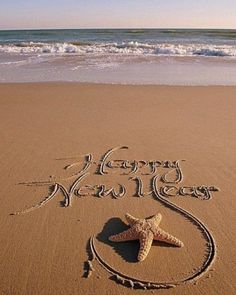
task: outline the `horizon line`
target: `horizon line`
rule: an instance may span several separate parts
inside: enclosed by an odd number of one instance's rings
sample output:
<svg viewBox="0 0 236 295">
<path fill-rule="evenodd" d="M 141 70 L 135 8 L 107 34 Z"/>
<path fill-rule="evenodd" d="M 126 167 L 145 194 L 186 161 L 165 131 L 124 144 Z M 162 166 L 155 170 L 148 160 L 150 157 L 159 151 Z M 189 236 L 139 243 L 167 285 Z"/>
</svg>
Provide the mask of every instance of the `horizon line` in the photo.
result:
<svg viewBox="0 0 236 295">
<path fill-rule="evenodd" d="M 91 27 L 71 28 L 65 28 L 61 27 L 61 28 L 50 27 L 48 28 L 6 28 L 0 29 L 0 31 L 16 31 L 45 30 L 141 30 L 156 29 L 163 30 L 161 29 L 170 30 L 236 30 L 236 28 L 215 27 Z"/>
</svg>

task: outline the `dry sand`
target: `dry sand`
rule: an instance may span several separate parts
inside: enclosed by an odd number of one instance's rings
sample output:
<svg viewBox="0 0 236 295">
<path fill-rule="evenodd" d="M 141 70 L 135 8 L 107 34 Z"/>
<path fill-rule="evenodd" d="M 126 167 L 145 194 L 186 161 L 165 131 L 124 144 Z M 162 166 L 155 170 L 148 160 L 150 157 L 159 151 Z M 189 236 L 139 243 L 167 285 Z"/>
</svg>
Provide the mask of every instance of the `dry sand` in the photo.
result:
<svg viewBox="0 0 236 295">
<path fill-rule="evenodd" d="M 46 83 L 42 84 L 0 84 L 1 143 L 0 148 L 0 184 L 1 209 L 0 214 L 0 294 L 85 294 L 147 294 L 152 292 L 164 294 L 234 294 L 236 276 L 235 243 L 235 199 L 236 183 L 235 179 L 236 121 L 236 87 L 176 87 L 97 85 L 64 83 Z M 138 241 L 115 243 L 108 241 L 108 237 L 129 228 L 124 224 L 124 216 L 127 212 L 139 218 L 144 218 L 160 212 L 163 217 L 161 227 L 184 242 L 184 248 L 171 247 L 163 243 L 154 242 L 146 259 L 137 263 Z M 167 197 L 163 195 L 167 188 L 163 188 L 159 197 L 153 193 L 142 197 L 135 195 L 138 181 L 142 179 L 144 192 L 152 191 L 154 175 L 160 175 L 156 179 L 157 186 L 197 187 L 202 185 L 220 187 L 220 192 L 211 192 L 212 199 L 202 200 L 208 196 L 197 191 L 192 195 Z M 87 162 L 87 174 L 80 185 L 106 185 L 105 190 L 114 186 L 116 194 L 119 182 L 124 188 L 123 195 L 110 195 L 102 197 L 104 191 L 100 188 L 100 197 L 91 195 L 99 192 L 98 188 L 75 186 L 71 188 L 71 197 L 65 194 L 79 176 L 78 172 Z M 104 167 L 106 174 L 102 175 L 103 169 L 98 169 L 102 157 L 110 148 L 126 146 L 130 149 L 117 149 L 106 161 L 111 166 L 122 164 L 113 160 L 130 160 L 124 164 L 132 168 L 123 169 Z M 173 161 L 180 160 L 182 181 L 176 178 L 177 169 L 159 167 L 152 174 L 150 169 L 152 161 L 159 160 L 159 166 L 174 165 Z M 180 285 L 166 290 L 142 290 L 154 287 L 155 282 L 164 284 L 174 282 Z M 93 244 L 98 256 L 90 263 Z M 172 170 L 162 182 L 160 176 Z M 142 167 L 137 172 L 134 160 Z M 182 282 L 191 277 L 196 278 L 188 283 Z M 112 276 L 119 272 L 118 281 Z M 94 236 L 93 243 L 89 245 L 89 239 Z M 9 215 L 20 210 L 22 214 Z M 168 180 L 177 184 L 164 183 Z M 34 210 L 26 211 L 34 205 Z M 54 189 L 55 194 L 48 198 Z M 90 195 L 75 196 L 86 193 Z"/>
</svg>

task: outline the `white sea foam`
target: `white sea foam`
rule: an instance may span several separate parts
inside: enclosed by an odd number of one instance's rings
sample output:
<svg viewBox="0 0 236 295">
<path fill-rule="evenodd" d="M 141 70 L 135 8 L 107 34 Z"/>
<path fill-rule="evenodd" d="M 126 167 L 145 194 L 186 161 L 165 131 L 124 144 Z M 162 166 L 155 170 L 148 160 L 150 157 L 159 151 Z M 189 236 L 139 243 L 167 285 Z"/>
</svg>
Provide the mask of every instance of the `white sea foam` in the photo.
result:
<svg viewBox="0 0 236 295">
<path fill-rule="evenodd" d="M 70 54 L 83 55 L 129 55 L 146 56 L 150 55 L 155 56 L 204 56 L 227 57 L 236 58 L 236 45 L 225 45 L 203 44 L 176 44 L 166 43 L 154 44 L 142 43 L 131 41 L 132 42 L 114 43 L 82 44 L 62 43 L 50 43 L 34 42 L 15 44 L 0 45 L 0 53 L 35 54 L 62 55 Z"/>
</svg>

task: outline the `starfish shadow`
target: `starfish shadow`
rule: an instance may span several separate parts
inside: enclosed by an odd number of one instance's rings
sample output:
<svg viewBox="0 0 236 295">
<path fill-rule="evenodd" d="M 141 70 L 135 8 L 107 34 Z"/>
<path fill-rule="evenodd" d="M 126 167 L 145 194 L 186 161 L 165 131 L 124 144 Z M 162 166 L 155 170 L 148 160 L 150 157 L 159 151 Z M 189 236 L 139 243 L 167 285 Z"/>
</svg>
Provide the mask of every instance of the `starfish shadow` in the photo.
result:
<svg viewBox="0 0 236 295">
<path fill-rule="evenodd" d="M 108 239 L 111 235 L 114 235 L 119 233 L 129 228 L 129 226 L 124 223 L 121 219 L 117 218 L 110 218 L 105 224 L 102 230 L 97 236 L 98 241 L 99 241 L 112 247 L 116 253 L 117 253 L 127 262 L 134 263 L 138 262 L 137 257 L 139 249 L 139 242 L 137 241 L 131 241 L 116 243 L 118 242 L 113 242 Z"/>
</svg>

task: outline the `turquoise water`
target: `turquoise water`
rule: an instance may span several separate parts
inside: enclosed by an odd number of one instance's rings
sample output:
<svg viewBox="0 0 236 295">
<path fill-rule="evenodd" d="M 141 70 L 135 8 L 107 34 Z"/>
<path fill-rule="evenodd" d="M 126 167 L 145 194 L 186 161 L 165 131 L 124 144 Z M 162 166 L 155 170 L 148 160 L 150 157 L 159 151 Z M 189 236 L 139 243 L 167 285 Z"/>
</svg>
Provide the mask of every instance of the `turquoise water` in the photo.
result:
<svg viewBox="0 0 236 295">
<path fill-rule="evenodd" d="M 0 31 L 0 44 L 18 44 L 22 42 L 46 42 L 44 43 L 66 42 L 71 43 L 76 42 L 95 43 L 116 42 L 120 43 L 133 41 L 151 44 L 162 43 L 177 43 L 181 44 L 192 43 L 217 44 L 230 45 L 236 45 L 236 30 L 202 29 L 201 30 L 197 29 L 73 29 L 66 30 L 26 30 Z"/>
<path fill-rule="evenodd" d="M 15 81 L 19 82 L 30 81 L 75 81 L 92 82 L 162 84 L 194 85 L 211 84 L 236 85 L 236 30 L 201 29 L 74 29 L 68 30 L 24 30 L 0 31 L 0 81 Z"/>
</svg>

